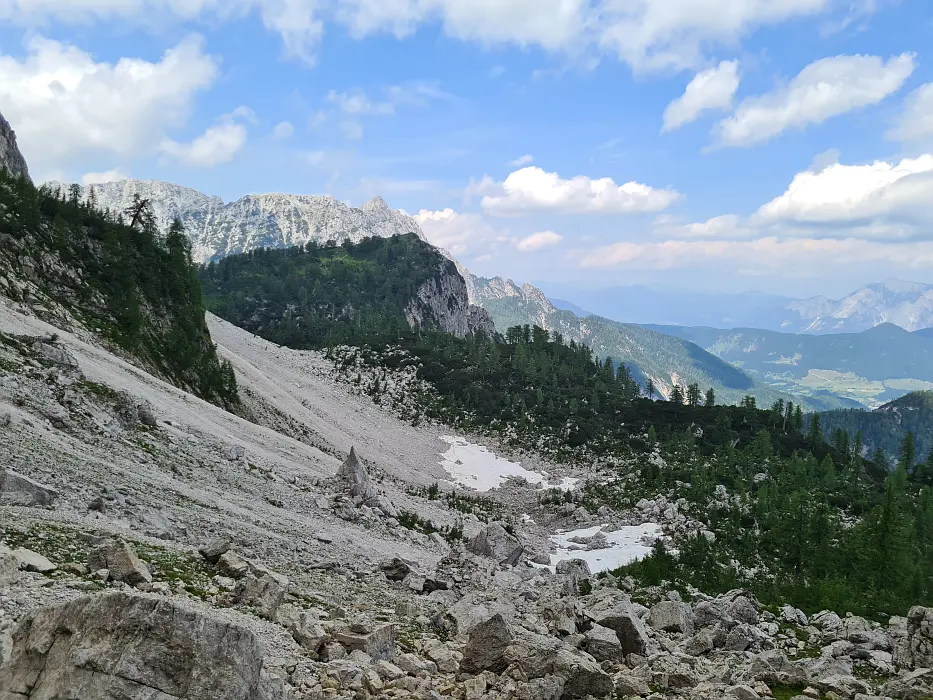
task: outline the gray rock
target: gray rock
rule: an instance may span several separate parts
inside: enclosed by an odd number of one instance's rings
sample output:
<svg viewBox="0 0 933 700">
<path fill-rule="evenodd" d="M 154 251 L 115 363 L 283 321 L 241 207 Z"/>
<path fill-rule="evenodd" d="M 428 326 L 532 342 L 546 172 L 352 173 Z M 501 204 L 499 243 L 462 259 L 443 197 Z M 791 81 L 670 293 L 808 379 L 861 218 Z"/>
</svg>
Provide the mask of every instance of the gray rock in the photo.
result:
<svg viewBox="0 0 933 700">
<path fill-rule="evenodd" d="M 32 347 L 33 351 L 45 359 L 53 363 L 72 369 L 77 369 L 79 365 L 77 360 L 73 355 L 63 348 L 40 340 L 35 342 Z"/>
<path fill-rule="evenodd" d="M 142 401 L 137 407 L 139 422 L 148 427 L 157 427 L 158 423 L 152 405 L 149 401 Z"/>
<path fill-rule="evenodd" d="M 259 575 L 249 573 L 238 581 L 234 594 L 235 600 L 239 603 L 255 608 L 260 615 L 269 619 L 274 619 L 276 612 L 283 601 L 287 588 L 288 582 L 286 578 L 272 573 L 263 573 Z"/>
<path fill-rule="evenodd" d="M 619 639 L 624 655 L 633 654 L 645 655 L 648 650 L 649 642 L 648 633 L 643 623 L 628 600 L 613 596 L 604 598 L 585 611 L 586 616 L 601 626 L 610 628 L 615 631 Z"/>
<path fill-rule="evenodd" d="M 245 459 L 246 455 L 246 449 L 242 445 L 232 444 L 224 447 L 223 452 L 224 458 L 229 461 L 237 461 Z"/>
<path fill-rule="evenodd" d="M 729 606 L 728 611 L 731 616 L 739 622 L 743 622 L 750 625 L 754 625 L 758 623 L 758 615 L 757 610 L 754 604 L 748 597 L 742 595 L 737 597 Z"/>
<path fill-rule="evenodd" d="M 24 177 L 28 180 L 30 179 L 26 162 L 17 145 L 15 133 L 10 125 L 0 113 L 0 169 L 7 169 L 12 175 Z"/>
<path fill-rule="evenodd" d="M 516 565 L 523 552 L 523 547 L 517 538 L 507 532 L 499 522 L 492 522 L 485 527 L 468 543 L 467 548 L 472 554 L 493 558 L 503 567 Z"/>
<path fill-rule="evenodd" d="M 892 631 L 892 635 L 897 637 L 894 655 L 894 659 L 898 666 L 908 669 L 933 668 L 933 608 L 914 606 L 909 611 L 904 629 L 900 632 Z"/>
<path fill-rule="evenodd" d="M 51 506 L 60 493 L 56 489 L 42 484 L 30 478 L 9 469 L 0 469 L 0 504 L 13 505 L 23 505 L 31 507 L 46 507 Z"/>
<path fill-rule="evenodd" d="M 384 561 L 380 564 L 379 569 L 385 574 L 386 578 L 392 581 L 403 581 L 413 571 L 413 567 L 411 563 L 395 556 L 394 558 Z"/>
<path fill-rule="evenodd" d="M 19 569 L 31 572 L 47 574 L 56 570 L 57 566 L 50 561 L 45 557 L 33 551 L 24 548 L 20 548 L 13 551 L 13 555 L 18 562 Z"/>
<path fill-rule="evenodd" d="M 18 578 L 19 566 L 19 561 L 14 555 L 12 551 L 0 543 L 0 590 L 14 581 Z"/>
<path fill-rule="evenodd" d="M 337 472 L 337 477 L 345 482 L 348 486 L 350 495 L 361 498 L 364 502 L 376 498 L 377 494 L 368 474 L 355 452 L 355 448 L 351 447 L 350 453 Z"/>
<path fill-rule="evenodd" d="M 334 634 L 334 639 L 347 649 L 353 651 L 362 651 L 374 660 L 392 660 L 395 655 L 396 627 L 392 624 L 384 624 L 374 628 L 372 632 L 364 633 L 357 633 L 350 631 L 338 632 Z"/>
<path fill-rule="evenodd" d="M 881 691 L 884 696 L 894 698 L 898 700 L 925 700 L 933 696 L 933 669 L 927 668 L 920 668 L 907 674 L 889 681 L 882 687 Z"/>
<path fill-rule="evenodd" d="M 506 660 L 506 651 L 515 639 L 509 623 L 498 613 L 475 626 L 470 633 L 468 642 L 463 651 L 463 659 L 460 665 L 460 671 L 468 673 L 479 673 L 487 670 L 497 673 L 504 671 L 508 664 Z"/>
<path fill-rule="evenodd" d="M 11 658 L 0 670 L 0 699 L 83 698 L 98 700 L 255 700 L 260 697 L 261 650 L 256 639 L 246 629 L 175 604 L 170 599 L 114 592 L 77 599 L 56 607 L 38 609 L 26 616 L 14 634 Z"/>
<path fill-rule="evenodd" d="M 276 621 L 288 631 L 299 645 L 311 654 L 315 659 L 329 640 L 329 636 L 321 622 L 312 614 L 307 611 L 290 604 L 281 605 L 276 613 Z"/>
<path fill-rule="evenodd" d="M 611 661 L 620 663 L 625 659 L 621 644 L 614 630 L 594 624 L 591 629 L 584 633 L 585 640 L 584 644 L 586 651 L 598 661 Z"/>
<path fill-rule="evenodd" d="M 110 580 L 126 583 L 132 585 L 152 582 L 152 577 L 145 564 L 140 560 L 131 546 L 122 540 L 109 540 L 91 552 L 88 559 L 87 566 L 90 571 L 108 569 Z"/>
<path fill-rule="evenodd" d="M 655 629 L 686 634 L 692 634 L 694 627 L 694 614 L 692 608 L 686 603 L 664 600 L 652 607 L 647 620 L 649 625 Z"/>
<path fill-rule="evenodd" d="M 231 545 L 230 540 L 224 537 L 219 537 L 213 539 L 198 549 L 201 556 L 211 564 L 217 564 L 219 559 L 225 554 L 230 551 Z"/>
<path fill-rule="evenodd" d="M 227 551 L 220 556 L 217 561 L 217 567 L 221 574 L 234 579 L 240 579 L 248 573 L 250 567 L 248 562 L 233 551 Z"/>
<path fill-rule="evenodd" d="M 565 682 L 563 677 L 549 675 L 541 678 L 536 678 L 520 684 L 516 696 L 517 700 L 560 700 L 564 693 L 564 688 Z"/>
</svg>

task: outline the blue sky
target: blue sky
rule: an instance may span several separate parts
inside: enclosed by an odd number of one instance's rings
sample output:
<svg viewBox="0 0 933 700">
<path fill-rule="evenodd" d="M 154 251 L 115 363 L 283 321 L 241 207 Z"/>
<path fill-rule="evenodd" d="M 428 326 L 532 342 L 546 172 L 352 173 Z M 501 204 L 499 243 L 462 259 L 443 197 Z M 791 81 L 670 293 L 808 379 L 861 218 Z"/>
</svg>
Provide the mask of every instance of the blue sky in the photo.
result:
<svg viewBox="0 0 933 700">
<path fill-rule="evenodd" d="M 35 178 L 90 182 L 127 176 L 171 181 L 231 200 L 250 192 L 328 193 L 357 206 L 376 194 L 419 218 L 428 237 L 451 250 L 476 273 L 583 289 L 640 283 L 669 288 L 841 295 L 864 283 L 893 276 L 933 283 L 933 67 L 933 6 L 922 0 L 403 0 L 0 0 L 0 110 L 12 122 Z"/>
</svg>

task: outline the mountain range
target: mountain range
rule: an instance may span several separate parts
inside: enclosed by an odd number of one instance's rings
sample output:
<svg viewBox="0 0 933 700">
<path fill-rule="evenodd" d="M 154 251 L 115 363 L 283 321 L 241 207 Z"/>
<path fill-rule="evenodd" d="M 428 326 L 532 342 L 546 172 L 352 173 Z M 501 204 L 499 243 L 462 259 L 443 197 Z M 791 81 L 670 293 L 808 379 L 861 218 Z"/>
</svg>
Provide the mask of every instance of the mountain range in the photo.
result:
<svg viewBox="0 0 933 700">
<path fill-rule="evenodd" d="M 665 291 L 642 286 L 628 286 L 595 291 L 557 287 L 553 289 L 554 294 L 563 298 L 572 298 L 575 311 L 583 307 L 592 313 L 626 322 L 719 328 L 755 328 L 793 333 L 823 334 L 860 332 L 884 323 L 892 323 L 911 331 L 933 326 L 933 285 L 890 279 L 881 282 L 869 284 L 839 299 L 832 299 L 822 296 L 800 299 L 752 291 L 739 294 Z M 572 302 L 562 302 L 559 306 L 564 308 Z"/>
<path fill-rule="evenodd" d="M 127 179 L 83 187 L 79 190 L 81 201 L 93 200 L 99 208 L 121 213 L 131 206 L 136 196 L 150 201 L 159 227 L 164 231 L 175 218 L 182 220 L 191 242 L 194 261 L 202 263 L 261 247 L 282 248 L 314 242 L 324 244 L 327 240 L 358 242 L 367 237 L 414 233 L 424 240 L 420 226 L 413 218 L 389 208 L 380 196 L 357 208 L 352 208 L 330 196 L 295 195 L 279 193 L 251 194 L 229 203 L 186 187 L 161 181 Z M 57 192 L 67 188 L 62 183 L 52 182 L 46 185 Z"/>
</svg>

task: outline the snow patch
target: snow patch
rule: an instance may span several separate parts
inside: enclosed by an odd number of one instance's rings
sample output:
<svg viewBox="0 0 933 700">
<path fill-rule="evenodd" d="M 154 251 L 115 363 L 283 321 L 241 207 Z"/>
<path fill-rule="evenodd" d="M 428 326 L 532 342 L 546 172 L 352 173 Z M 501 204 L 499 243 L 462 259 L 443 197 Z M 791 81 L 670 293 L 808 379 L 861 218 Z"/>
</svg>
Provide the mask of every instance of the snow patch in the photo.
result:
<svg viewBox="0 0 933 700">
<path fill-rule="evenodd" d="M 563 477 L 558 484 L 550 484 L 546 479 L 546 474 L 525 469 L 521 464 L 499 457 L 483 446 L 471 443 L 461 438 L 453 436 L 441 436 L 440 440 L 450 445 L 449 449 L 441 455 L 441 465 L 451 476 L 451 480 L 456 484 L 483 492 L 500 487 L 510 478 L 522 478 L 533 484 L 540 484 L 544 488 L 574 489 L 580 479 Z"/>
<path fill-rule="evenodd" d="M 575 559 L 584 559 L 593 574 L 614 569 L 646 557 L 651 553 L 653 543 L 663 534 L 659 524 L 651 522 L 636 526 L 624 526 L 614 531 L 604 530 L 605 526 L 597 526 L 571 531 L 559 531 L 549 538 L 556 549 L 550 555 L 552 569 L 560 560 Z M 591 538 L 602 530 L 609 545 L 604 549 L 587 550 L 580 545 L 569 541 L 574 538 Z"/>
</svg>

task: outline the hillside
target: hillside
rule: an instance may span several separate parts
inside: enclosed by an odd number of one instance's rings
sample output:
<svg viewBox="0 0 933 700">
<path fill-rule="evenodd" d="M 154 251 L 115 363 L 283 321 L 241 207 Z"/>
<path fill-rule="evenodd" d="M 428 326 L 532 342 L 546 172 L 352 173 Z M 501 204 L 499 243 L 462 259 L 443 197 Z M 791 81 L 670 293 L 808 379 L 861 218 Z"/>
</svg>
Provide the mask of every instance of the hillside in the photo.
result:
<svg viewBox="0 0 933 700">
<path fill-rule="evenodd" d="M 323 247 L 313 244 L 284 250 L 259 249 L 243 255 L 234 255 L 201 268 L 200 275 L 208 308 L 219 316 L 275 342 L 301 349 L 327 346 L 346 342 L 361 343 L 372 337 L 390 337 L 415 329 L 443 331 L 462 338 L 478 331 L 491 334 L 495 331 L 485 312 L 469 304 L 466 287 L 454 264 L 413 234 L 388 238 L 368 238 L 357 244 Z"/>
<path fill-rule="evenodd" d="M 698 384 L 704 389 L 713 388 L 719 400 L 726 403 L 737 403 L 750 394 L 755 396 L 763 406 L 787 395 L 755 381 L 741 370 L 708 352 L 689 340 L 633 324 L 625 324 L 596 316 L 580 317 L 570 311 L 558 309 L 541 291 L 529 284 L 519 287 L 504 278 L 486 279 L 474 277 L 472 284 L 475 301 L 489 312 L 500 330 L 515 325 L 528 324 L 537 325 L 588 345 L 600 357 L 612 357 L 615 362 L 629 366 L 638 381 L 644 386 L 650 378 L 659 395 L 669 397 L 674 385 Z M 814 392 L 807 400 L 808 409 L 818 410 L 845 405 L 833 396 L 822 396 Z"/>
<path fill-rule="evenodd" d="M 205 323 L 201 292 L 184 233 L 180 230 L 161 231 L 144 215 L 137 226 L 129 226 L 75 200 L 66 201 L 34 186 L 28 179 L 1 171 L 0 176 L 0 294 L 16 301 L 19 307 L 66 328 L 79 327 L 169 381 L 221 406 L 234 407 L 238 401 L 233 370 L 219 360 Z"/>
<path fill-rule="evenodd" d="M 896 325 L 886 323 L 862 332 L 821 335 L 794 334 L 743 328 L 725 331 L 712 328 L 672 326 L 647 326 L 653 329 L 692 341 L 711 353 L 735 365 L 762 382 L 791 393 L 809 395 L 818 392 L 830 392 L 872 407 L 915 390 L 933 388 L 933 339 L 916 332 L 911 333 Z"/>
<path fill-rule="evenodd" d="M 218 197 L 209 196 L 192 189 L 166 182 L 128 179 L 82 187 L 78 191 L 82 201 L 94 201 L 99 208 L 122 213 L 138 196 L 151 202 L 158 227 L 164 228 L 177 218 L 184 224 L 192 244 L 192 254 L 196 262 L 202 263 L 261 247 L 282 248 L 313 242 L 320 244 L 345 241 L 358 242 L 368 237 L 412 233 L 424 239 L 420 227 L 414 219 L 390 208 L 379 196 L 359 208 L 352 208 L 330 196 L 310 196 L 276 193 L 248 195 L 228 204 Z M 69 186 L 59 183 L 49 183 L 54 190 L 67 190 Z"/>
<path fill-rule="evenodd" d="M 831 411 L 820 414 L 822 428 L 827 436 L 832 436 L 837 429 L 843 429 L 854 440 L 856 433 L 861 432 L 863 442 L 869 451 L 882 450 L 893 463 L 899 455 L 904 437 L 909 431 L 914 435 L 918 461 L 926 461 L 927 457 L 933 458 L 933 391 L 913 392 L 879 407 L 872 411 L 856 410 Z"/>
</svg>

